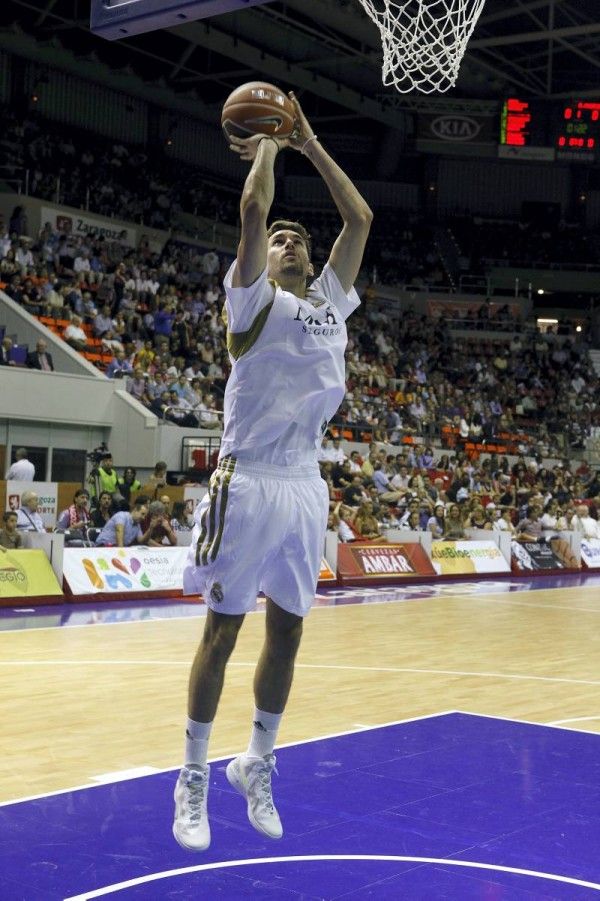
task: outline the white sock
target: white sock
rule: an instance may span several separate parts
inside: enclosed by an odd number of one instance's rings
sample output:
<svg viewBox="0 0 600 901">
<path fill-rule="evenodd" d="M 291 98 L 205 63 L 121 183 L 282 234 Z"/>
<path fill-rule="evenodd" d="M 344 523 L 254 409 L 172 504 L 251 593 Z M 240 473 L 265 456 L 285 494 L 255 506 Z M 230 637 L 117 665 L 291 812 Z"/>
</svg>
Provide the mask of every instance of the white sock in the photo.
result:
<svg viewBox="0 0 600 901">
<path fill-rule="evenodd" d="M 261 758 L 265 756 L 273 753 L 278 731 L 283 714 L 274 714 L 255 708 L 253 727 L 249 745 L 246 754 L 249 757 Z"/>
<path fill-rule="evenodd" d="M 206 765 L 208 753 L 208 743 L 210 734 L 212 727 L 212 722 L 208 723 L 200 723 L 188 718 L 186 729 L 185 754 L 185 766 L 194 765 L 199 766 Z"/>
</svg>

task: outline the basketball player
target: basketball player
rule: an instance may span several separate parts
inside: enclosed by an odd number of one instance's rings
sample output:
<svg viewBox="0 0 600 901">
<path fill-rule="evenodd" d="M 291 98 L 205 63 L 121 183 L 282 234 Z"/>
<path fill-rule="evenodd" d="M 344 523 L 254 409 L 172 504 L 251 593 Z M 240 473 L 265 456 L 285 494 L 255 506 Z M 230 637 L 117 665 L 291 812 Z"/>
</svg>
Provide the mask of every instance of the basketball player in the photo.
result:
<svg viewBox="0 0 600 901">
<path fill-rule="evenodd" d="M 231 149 L 252 163 L 241 197 L 241 236 L 236 259 L 224 280 L 231 374 L 226 388 L 224 432 L 217 469 L 211 477 L 209 491 L 198 506 L 184 586 L 186 593 L 202 592 L 209 608 L 203 636 L 190 673 L 185 759 L 175 790 L 174 837 L 185 849 L 202 851 L 211 843 L 206 801 L 209 786 L 208 741 L 223 685 L 225 669 L 246 612 L 254 607 L 258 591 L 266 594 L 266 636 L 254 679 L 255 708 L 248 750 L 230 762 L 225 773 L 231 785 L 246 799 L 249 821 L 261 834 L 277 840 L 284 833 L 271 793 L 271 775 L 275 765 L 274 746 L 291 685 L 303 620 L 313 602 L 324 542 L 329 500 L 327 486 L 318 473 L 317 452 L 323 431 L 344 397 L 346 318 L 360 304 L 353 283 L 358 273 L 372 218 L 371 211 L 352 183 L 321 145 L 292 94 L 297 118 L 296 135 L 285 140 L 256 135 L 246 139 L 231 138 Z M 312 282 L 310 236 L 301 224 L 285 220 L 266 225 L 274 194 L 274 163 L 284 147 L 303 152 L 325 181 L 344 223 L 321 276 Z"/>
</svg>

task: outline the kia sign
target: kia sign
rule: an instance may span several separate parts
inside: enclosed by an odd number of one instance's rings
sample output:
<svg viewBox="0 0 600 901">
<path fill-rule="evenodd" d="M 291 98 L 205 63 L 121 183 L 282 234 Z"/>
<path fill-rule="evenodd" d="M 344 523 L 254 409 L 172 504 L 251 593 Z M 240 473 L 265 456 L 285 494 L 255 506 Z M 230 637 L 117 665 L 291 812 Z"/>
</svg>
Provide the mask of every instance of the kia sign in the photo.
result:
<svg viewBox="0 0 600 901">
<path fill-rule="evenodd" d="M 418 115 L 417 137 L 418 141 L 428 141 L 441 142 L 455 145 L 468 144 L 494 143 L 495 137 L 494 129 L 495 117 L 479 115 L 468 115 L 457 113 L 442 115 Z"/>
</svg>

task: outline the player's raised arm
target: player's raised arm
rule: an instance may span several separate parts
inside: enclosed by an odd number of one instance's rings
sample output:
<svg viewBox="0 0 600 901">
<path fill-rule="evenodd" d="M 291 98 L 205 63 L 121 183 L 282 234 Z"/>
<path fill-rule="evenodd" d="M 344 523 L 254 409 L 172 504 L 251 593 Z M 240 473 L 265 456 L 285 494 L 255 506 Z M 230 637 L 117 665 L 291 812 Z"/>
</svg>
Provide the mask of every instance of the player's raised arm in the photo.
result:
<svg viewBox="0 0 600 901">
<path fill-rule="evenodd" d="M 241 235 L 237 253 L 237 263 L 233 276 L 233 287 L 247 287 L 254 283 L 265 267 L 267 258 L 267 218 L 273 201 L 275 184 L 274 175 L 274 163 L 281 143 L 274 138 L 261 135 L 255 135 L 249 138 L 240 139 L 230 135 L 230 148 L 244 159 L 254 161 L 246 180 L 240 201 Z"/>
<path fill-rule="evenodd" d="M 300 151 L 309 158 L 325 182 L 343 221 L 343 228 L 334 244 L 328 260 L 346 293 L 350 290 L 358 276 L 367 239 L 370 230 L 373 214 L 367 203 L 349 178 L 325 150 L 319 142 L 293 93 L 289 94 L 295 108 L 297 119 L 297 129 L 293 137 L 289 142 L 290 146 Z"/>
</svg>

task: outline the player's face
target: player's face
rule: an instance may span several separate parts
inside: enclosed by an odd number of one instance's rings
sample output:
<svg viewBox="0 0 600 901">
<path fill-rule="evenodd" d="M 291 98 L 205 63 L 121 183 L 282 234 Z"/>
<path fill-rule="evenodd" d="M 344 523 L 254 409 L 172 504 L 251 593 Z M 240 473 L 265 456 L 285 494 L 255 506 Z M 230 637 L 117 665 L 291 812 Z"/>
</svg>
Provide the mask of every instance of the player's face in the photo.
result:
<svg viewBox="0 0 600 901">
<path fill-rule="evenodd" d="M 283 277 L 283 279 L 304 279 L 313 273 L 312 265 L 309 258 L 307 246 L 301 236 L 296 232 L 289 230 L 280 230 L 271 235 L 268 242 L 268 260 L 267 258 L 269 276 L 278 281 Z"/>
</svg>

